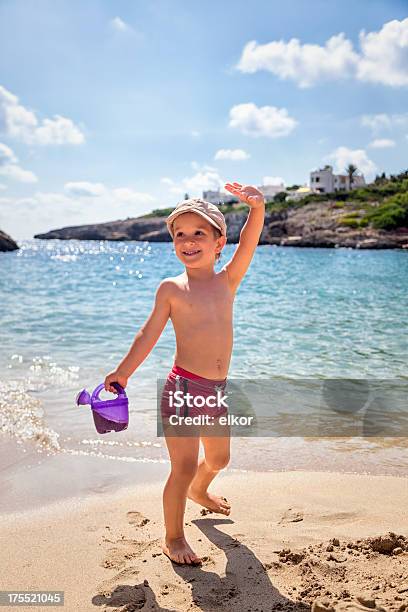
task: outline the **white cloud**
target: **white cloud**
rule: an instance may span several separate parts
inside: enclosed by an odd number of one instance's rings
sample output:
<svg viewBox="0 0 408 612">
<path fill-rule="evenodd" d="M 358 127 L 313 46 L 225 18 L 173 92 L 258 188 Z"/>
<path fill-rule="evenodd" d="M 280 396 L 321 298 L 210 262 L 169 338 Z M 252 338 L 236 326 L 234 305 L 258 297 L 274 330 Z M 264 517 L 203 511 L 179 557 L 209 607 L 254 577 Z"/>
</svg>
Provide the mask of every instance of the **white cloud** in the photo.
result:
<svg viewBox="0 0 408 612">
<path fill-rule="evenodd" d="M 283 178 L 281 177 L 277 177 L 267 176 L 263 178 L 262 185 L 276 186 L 277 185 L 284 185 L 285 183 Z"/>
<path fill-rule="evenodd" d="M 42 205 L 54 205 L 61 204 L 73 206 L 88 207 L 94 210 L 96 205 L 100 208 L 106 205 L 109 210 L 113 210 L 124 205 L 144 204 L 148 205 L 156 201 L 156 198 L 149 194 L 135 191 L 126 187 L 115 188 L 111 190 L 101 183 L 75 182 L 64 184 L 67 194 L 59 192 L 36 192 L 33 198 L 29 198 L 30 203 L 36 203 Z M 20 204 L 25 201 L 19 200 Z M 135 216 L 139 213 L 135 212 Z"/>
<path fill-rule="evenodd" d="M 78 127 L 74 124 L 72 120 L 55 114 L 54 119 L 44 119 L 39 127 L 37 127 L 33 134 L 28 134 L 26 142 L 30 143 L 43 145 L 82 144 L 84 141 L 84 136 Z"/>
<path fill-rule="evenodd" d="M 29 197 L 25 198 L 22 198 L 18 200 L 18 205 L 21 206 L 29 208 L 34 208 L 37 204 L 37 200 L 33 197 Z"/>
<path fill-rule="evenodd" d="M 56 115 L 51 119 L 45 118 L 40 122 L 34 112 L 21 105 L 17 96 L 16 96 L 0 85 L 0 131 L 11 137 L 18 139 L 28 144 L 48 145 L 69 144 L 80 144 L 84 142 L 84 135 L 71 119 Z"/>
<path fill-rule="evenodd" d="M 206 164 L 201 165 L 196 161 L 192 161 L 191 166 L 195 173 L 194 175 L 185 177 L 179 181 L 176 181 L 168 177 L 162 177 L 161 182 L 169 187 L 169 193 L 177 195 L 188 193 L 192 197 L 202 196 L 202 191 L 211 190 L 217 190 L 222 187 L 225 183 L 221 178 L 216 168 Z"/>
<path fill-rule="evenodd" d="M 190 165 L 191 165 L 191 167 L 194 171 L 198 171 L 207 172 L 205 171 L 213 172 L 217 172 L 217 170 L 215 167 L 205 164 L 200 164 L 196 161 L 193 160 Z"/>
<path fill-rule="evenodd" d="M 214 156 L 214 160 L 235 160 L 233 161 L 240 160 L 244 160 L 249 159 L 250 155 L 245 151 L 241 149 L 219 149 Z"/>
<path fill-rule="evenodd" d="M 5 177 L 19 182 L 28 183 L 33 183 L 38 181 L 38 179 L 34 173 L 30 171 L 24 169 L 17 165 L 11 164 L 12 165 L 0 166 L 0 174 Z"/>
<path fill-rule="evenodd" d="M 301 88 L 309 87 L 319 81 L 324 79 L 344 77 L 352 74 L 353 67 L 357 60 L 357 56 L 353 50 L 351 42 L 344 38 L 344 34 L 340 33 L 327 41 L 324 47 L 314 44 L 301 44 L 299 40 L 293 37 L 287 44 L 283 41 L 275 41 L 259 46 L 255 40 L 246 44 L 237 68 L 243 72 L 252 73 L 262 69 L 270 71 L 283 79 L 291 79 L 296 81 Z"/>
<path fill-rule="evenodd" d="M 408 113 L 399 114 L 395 114 L 379 113 L 380 114 L 364 115 L 361 118 L 361 124 L 363 127 L 367 127 L 371 129 L 374 133 L 378 133 L 385 130 L 390 130 L 395 127 L 404 127 L 408 126 Z"/>
<path fill-rule="evenodd" d="M 3 184 L 0 183 L 0 191 L 6 190 L 7 188 L 7 186 Z"/>
<path fill-rule="evenodd" d="M 5 143 L 0 143 L 0 166 L 5 165 L 7 165 L 11 163 L 15 163 L 18 161 L 11 148 L 4 144 Z"/>
<path fill-rule="evenodd" d="M 121 32 L 130 31 L 131 27 L 124 21 L 119 17 L 117 16 L 110 21 L 112 22 L 110 22 L 114 29 Z"/>
<path fill-rule="evenodd" d="M 20 199 L 19 203 L 25 203 L 45 205 L 62 205 L 79 206 L 83 208 L 90 206 L 95 211 L 95 204 L 99 208 L 106 204 L 109 210 L 113 210 L 125 204 L 150 204 L 156 201 L 156 198 L 147 193 L 137 192 L 127 187 L 115 188 L 110 190 L 101 183 L 96 183 L 76 182 L 74 183 L 68 183 L 63 187 L 68 191 L 68 195 L 61 192 L 36 192 L 32 198 Z M 86 185 L 88 188 L 83 187 L 79 189 L 78 185 Z M 90 193 L 93 189 L 94 193 Z"/>
<path fill-rule="evenodd" d="M 368 146 L 372 148 L 385 148 L 394 147 L 396 144 L 394 140 L 390 139 L 376 139 L 371 142 L 370 142 Z"/>
<path fill-rule="evenodd" d="M 201 170 L 192 176 L 183 178 L 179 183 L 174 182 L 169 191 L 172 193 L 177 195 L 187 193 L 192 197 L 201 196 L 203 191 L 210 190 L 217 190 L 222 187 L 225 183 L 214 168 L 210 170 Z"/>
<path fill-rule="evenodd" d="M 105 188 L 105 192 L 100 195 L 77 195 L 65 192 L 35 192 L 31 197 L 17 198 L 0 198 L 0 223 L 10 235 L 16 238 L 31 238 L 34 234 L 46 232 L 54 228 L 60 228 L 68 226 L 101 223 L 129 217 L 136 217 L 151 211 L 153 207 L 153 203 L 158 201 L 150 194 L 138 192 L 126 187 L 120 187 L 113 189 Z M 102 185 L 100 182 L 89 185 Z"/>
<path fill-rule="evenodd" d="M 401 21 L 395 20 L 385 23 L 380 31 L 367 33 L 363 29 L 359 34 L 360 52 L 354 51 L 352 41 L 348 40 L 342 32 L 328 39 L 324 45 L 314 44 L 302 44 L 299 39 L 293 38 L 289 42 L 275 41 L 265 44 L 259 44 L 254 40 L 246 43 L 237 67 L 241 72 L 252 73 L 265 69 L 283 79 L 292 79 L 302 88 L 310 87 L 324 81 L 351 77 L 363 82 L 369 82 L 392 86 L 408 86 L 408 18 Z"/>
<path fill-rule="evenodd" d="M 12 180 L 25 183 L 30 183 L 37 182 L 38 180 L 34 173 L 28 170 L 22 168 L 17 164 L 18 160 L 11 148 L 0 142 L 0 175 Z"/>
<path fill-rule="evenodd" d="M 118 203 L 133 204 L 146 204 L 155 202 L 156 198 L 146 193 L 141 192 L 137 192 L 129 188 L 117 188 L 112 190 L 112 194 Z"/>
<path fill-rule="evenodd" d="M 379 113 L 381 114 L 367 115 L 363 115 L 361 118 L 361 125 L 364 127 L 369 127 L 374 133 L 383 129 L 389 129 L 392 125 L 390 116 L 385 113 Z"/>
<path fill-rule="evenodd" d="M 362 149 L 353 150 L 343 146 L 339 147 L 325 158 L 325 161 L 329 161 L 333 160 L 335 163 L 335 167 L 334 171 L 337 173 L 345 173 L 345 170 L 348 164 L 354 164 L 360 172 L 366 175 L 373 175 L 377 169 L 377 168 L 374 162 L 368 158 L 366 151 Z"/>
<path fill-rule="evenodd" d="M 54 208 L 57 206 L 66 205 L 70 205 L 75 204 L 75 200 L 68 196 L 62 193 L 56 192 L 36 192 L 32 198 L 26 198 L 19 201 L 19 204 L 27 205 L 31 207 L 36 204 L 39 205 L 39 210 L 44 210 L 46 206 L 50 206 Z"/>
<path fill-rule="evenodd" d="M 106 190 L 105 186 L 101 183 L 94 183 L 82 181 L 83 182 L 69 182 L 64 185 L 64 189 L 68 192 L 69 195 L 80 197 L 96 197 L 100 196 L 104 194 Z"/>
<path fill-rule="evenodd" d="M 358 80 L 392 86 L 408 86 L 408 18 L 401 21 L 393 20 L 383 25 L 382 29 L 378 32 L 371 32 L 366 34 L 363 29 L 359 35 L 360 46 L 362 51 L 357 67 L 357 72 L 356 76 Z"/>
<path fill-rule="evenodd" d="M 191 136 L 194 136 L 192 137 L 197 138 L 201 136 L 201 133 L 199 131 L 195 130 L 191 131 Z"/>
<path fill-rule="evenodd" d="M 257 107 L 254 103 L 238 104 L 230 109 L 230 119 L 229 126 L 239 129 L 244 134 L 256 137 L 263 136 L 271 138 L 277 138 L 289 135 L 296 126 L 298 122 L 293 118 L 289 116 L 287 109 L 270 106 Z"/>
</svg>

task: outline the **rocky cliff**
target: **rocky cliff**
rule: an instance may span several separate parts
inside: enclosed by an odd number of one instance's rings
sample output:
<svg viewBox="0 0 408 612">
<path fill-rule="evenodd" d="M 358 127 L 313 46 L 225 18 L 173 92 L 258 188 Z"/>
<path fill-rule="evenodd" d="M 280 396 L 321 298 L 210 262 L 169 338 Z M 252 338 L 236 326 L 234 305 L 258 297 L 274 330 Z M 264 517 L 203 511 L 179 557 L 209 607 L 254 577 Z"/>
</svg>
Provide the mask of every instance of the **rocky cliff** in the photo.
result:
<svg viewBox="0 0 408 612">
<path fill-rule="evenodd" d="M 343 224 L 344 217 L 351 211 L 356 215 L 356 207 L 350 204 L 327 201 L 328 202 L 314 202 L 301 206 L 297 206 L 267 211 L 260 243 L 284 246 L 311 247 L 348 247 L 368 249 L 383 248 L 408 248 L 408 228 L 400 228 L 396 231 L 376 230 L 370 227 L 352 228 Z M 157 242 L 170 242 L 171 238 L 167 230 L 164 217 L 140 217 L 119 221 L 90 225 L 67 227 L 42 234 L 37 234 L 33 238 L 48 239 L 113 240 L 117 241 L 130 240 Z M 238 242 L 240 232 L 246 220 L 247 212 L 227 212 L 226 217 L 228 229 L 228 242 L 233 243 Z"/>
<path fill-rule="evenodd" d="M 88 240 L 102 240 L 125 241 L 131 240 L 161 242 L 171 242 L 171 237 L 168 231 L 163 217 L 158 217 L 146 218 L 140 217 L 129 219 L 97 224 L 67 227 L 60 229 L 52 230 L 46 233 L 34 235 L 34 238 L 47 239 L 56 239 L 67 240 L 71 239 Z"/>
<path fill-rule="evenodd" d="M 13 251 L 19 249 L 18 245 L 17 244 L 9 235 L 4 232 L 0 230 L 0 251 Z"/>
</svg>

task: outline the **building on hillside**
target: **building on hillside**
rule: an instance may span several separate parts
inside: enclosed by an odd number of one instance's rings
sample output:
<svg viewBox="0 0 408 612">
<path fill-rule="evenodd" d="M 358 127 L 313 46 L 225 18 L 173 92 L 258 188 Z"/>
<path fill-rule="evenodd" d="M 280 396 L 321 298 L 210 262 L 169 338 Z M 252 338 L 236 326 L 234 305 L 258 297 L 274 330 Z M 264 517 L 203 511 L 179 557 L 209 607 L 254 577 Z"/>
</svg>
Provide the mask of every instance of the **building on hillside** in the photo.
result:
<svg viewBox="0 0 408 612">
<path fill-rule="evenodd" d="M 295 190 L 291 190 L 287 191 L 287 194 L 286 201 L 298 201 L 302 199 L 306 196 L 312 193 L 313 193 L 311 188 L 307 186 L 302 186 Z"/>
<path fill-rule="evenodd" d="M 350 191 L 350 181 L 348 175 L 334 175 L 332 166 L 326 165 L 324 168 L 310 173 L 310 188 L 316 193 L 331 193 L 342 190 L 346 191 Z M 353 175 L 351 188 L 353 189 L 366 185 L 364 175 Z"/>
<path fill-rule="evenodd" d="M 257 187 L 261 192 L 264 196 L 267 201 L 273 199 L 278 193 L 282 192 L 286 192 L 286 190 L 284 184 L 282 183 L 283 184 L 271 185 L 261 185 Z"/>
<path fill-rule="evenodd" d="M 232 204 L 238 202 L 238 198 L 231 194 L 222 192 L 219 190 L 208 190 L 203 192 L 203 199 L 209 202 L 217 205 L 222 204 Z M 278 193 L 286 191 L 284 184 L 279 184 L 277 185 L 262 185 L 257 187 L 261 192 L 264 196 L 266 200 L 272 200 L 274 196 Z"/>
<path fill-rule="evenodd" d="M 216 205 L 225 204 L 231 204 L 239 200 L 231 194 L 225 193 L 218 190 L 208 190 L 203 192 L 202 196 L 204 200 L 211 203 Z"/>
</svg>

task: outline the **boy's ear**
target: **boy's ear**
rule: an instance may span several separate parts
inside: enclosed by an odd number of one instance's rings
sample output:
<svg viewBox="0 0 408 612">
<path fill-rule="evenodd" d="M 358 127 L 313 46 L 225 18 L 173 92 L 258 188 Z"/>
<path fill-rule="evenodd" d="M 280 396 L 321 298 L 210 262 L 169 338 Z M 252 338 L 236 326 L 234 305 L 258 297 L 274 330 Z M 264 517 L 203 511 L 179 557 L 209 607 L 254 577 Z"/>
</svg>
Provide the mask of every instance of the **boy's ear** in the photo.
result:
<svg viewBox="0 0 408 612">
<path fill-rule="evenodd" d="M 221 247 L 220 249 L 220 253 L 221 252 L 225 245 L 227 241 L 227 239 L 226 237 L 222 235 L 217 240 L 217 245 Z"/>
</svg>

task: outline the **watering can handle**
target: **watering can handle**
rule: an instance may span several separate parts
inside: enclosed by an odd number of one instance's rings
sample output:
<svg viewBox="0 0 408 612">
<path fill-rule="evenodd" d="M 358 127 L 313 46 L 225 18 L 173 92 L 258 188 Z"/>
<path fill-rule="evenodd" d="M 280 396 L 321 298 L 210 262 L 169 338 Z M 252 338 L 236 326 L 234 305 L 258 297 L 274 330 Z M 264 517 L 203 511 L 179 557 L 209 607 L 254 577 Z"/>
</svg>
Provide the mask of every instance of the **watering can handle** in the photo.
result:
<svg viewBox="0 0 408 612">
<path fill-rule="evenodd" d="M 92 396 L 92 401 L 99 400 L 99 395 L 103 388 L 104 390 L 104 383 L 102 383 L 93 391 Z M 111 384 L 119 391 L 118 397 L 126 398 L 126 394 L 124 390 L 120 384 L 116 382 L 112 382 Z"/>
</svg>

